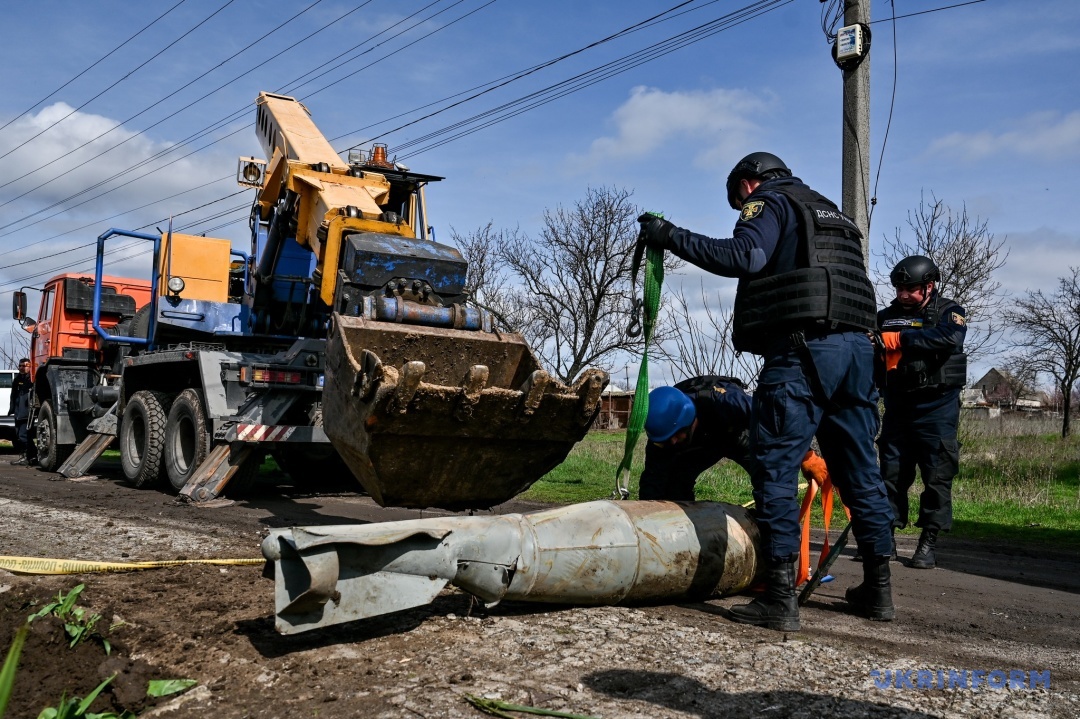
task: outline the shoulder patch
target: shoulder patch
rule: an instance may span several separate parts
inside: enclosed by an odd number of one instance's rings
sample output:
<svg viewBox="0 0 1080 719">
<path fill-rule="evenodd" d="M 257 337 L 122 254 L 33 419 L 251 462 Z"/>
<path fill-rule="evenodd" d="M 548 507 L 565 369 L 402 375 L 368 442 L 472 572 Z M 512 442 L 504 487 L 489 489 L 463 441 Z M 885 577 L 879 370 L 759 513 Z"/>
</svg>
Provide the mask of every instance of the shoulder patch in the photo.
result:
<svg viewBox="0 0 1080 719">
<path fill-rule="evenodd" d="M 752 219 L 760 215 L 764 207 L 764 202 L 759 200 L 745 203 L 741 211 L 740 220 L 747 221 Z"/>
<path fill-rule="evenodd" d="M 713 385 L 713 390 L 721 394 L 725 394 L 726 393 L 726 389 L 722 387 Z"/>
<path fill-rule="evenodd" d="M 950 320 L 955 324 L 963 326 L 966 324 L 966 320 L 964 316 L 957 312 L 952 312 L 950 315 Z"/>
</svg>

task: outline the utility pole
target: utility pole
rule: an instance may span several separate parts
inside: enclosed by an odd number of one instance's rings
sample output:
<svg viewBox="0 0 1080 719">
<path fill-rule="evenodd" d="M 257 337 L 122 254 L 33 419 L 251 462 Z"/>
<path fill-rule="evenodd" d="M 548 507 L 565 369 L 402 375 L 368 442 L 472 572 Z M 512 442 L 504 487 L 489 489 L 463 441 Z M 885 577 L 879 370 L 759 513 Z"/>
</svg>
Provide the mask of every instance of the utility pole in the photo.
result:
<svg viewBox="0 0 1080 719">
<path fill-rule="evenodd" d="M 869 226 L 868 209 L 870 166 L 870 139 L 869 116 L 870 92 L 870 60 L 868 54 L 852 69 L 843 71 L 842 211 L 854 220 L 863 235 L 863 256 L 869 270 Z M 859 25 L 868 28 L 870 21 L 870 0 L 845 0 L 844 26 Z"/>
</svg>

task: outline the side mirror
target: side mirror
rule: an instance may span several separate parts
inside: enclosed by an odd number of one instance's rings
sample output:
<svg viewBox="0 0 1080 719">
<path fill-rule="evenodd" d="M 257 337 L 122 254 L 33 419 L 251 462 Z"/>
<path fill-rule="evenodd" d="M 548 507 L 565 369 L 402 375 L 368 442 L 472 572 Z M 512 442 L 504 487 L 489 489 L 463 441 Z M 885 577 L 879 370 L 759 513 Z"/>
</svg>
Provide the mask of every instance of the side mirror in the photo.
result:
<svg viewBox="0 0 1080 719">
<path fill-rule="evenodd" d="M 21 317 L 18 321 L 23 330 L 29 333 L 33 333 L 36 329 L 36 322 L 33 318 L 27 317 Z"/>
<path fill-rule="evenodd" d="M 26 293 L 21 291 L 15 291 L 13 294 L 12 319 L 17 320 L 23 320 L 26 316 L 26 310 L 27 300 Z"/>
</svg>

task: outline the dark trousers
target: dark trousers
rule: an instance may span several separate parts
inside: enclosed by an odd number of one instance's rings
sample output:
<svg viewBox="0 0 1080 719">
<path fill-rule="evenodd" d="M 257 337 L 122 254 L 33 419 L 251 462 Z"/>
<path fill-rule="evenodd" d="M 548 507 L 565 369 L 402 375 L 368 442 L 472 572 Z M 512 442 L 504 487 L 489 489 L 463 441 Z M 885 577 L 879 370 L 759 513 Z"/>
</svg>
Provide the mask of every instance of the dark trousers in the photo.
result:
<svg viewBox="0 0 1080 719">
<path fill-rule="evenodd" d="M 957 432 L 960 405 L 958 388 L 929 394 L 923 392 L 906 396 L 898 393 L 887 395 L 881 435 L 878 441 L 881 469 L 895 519 L 893 526 L 899 528 L 907 527 L 909 514 L 909 491 L 914 482 L 916 466 L 920 470 L 924 487 L 919 503 L 919 516 L 915 526 L 922 528 L 948 531 L 952 524 L 951 488 L 953 480 L 958 473 L 959 447 Z"/>
<path fill-rule="evenodd" d="M 27 447 L 28 435 L 28 418 L 15 418 L 15 440 L 13 443 L 13 448 L 16 452 L 21 453 L 25 451 Z"/>
<path fill-rule="evenodd" d="M 878 428 L 877 393 L 873 380 L 873 348 L 866 334 L 848 331 L 808 340 L 806 350 L 779 348 L 764 354 L 764 363 L 753 398 L 750 449 L 755 461 L 751 475 L 764 549 L 772 560 L 789 561 L 799 552 L 800 532 L 798 521 L 798 479 L 802 460 L 815 434 L 835 487 L 852 514 L 853 529 L 863 556 L 890 556 L 892 549 L 890 528 L 893 519 L 877 462 L 874 440 Z M 815 367 L 820 385 L 812 380 Z M 809 358 L 813 367 L 803 366 Z"/>
</svg>

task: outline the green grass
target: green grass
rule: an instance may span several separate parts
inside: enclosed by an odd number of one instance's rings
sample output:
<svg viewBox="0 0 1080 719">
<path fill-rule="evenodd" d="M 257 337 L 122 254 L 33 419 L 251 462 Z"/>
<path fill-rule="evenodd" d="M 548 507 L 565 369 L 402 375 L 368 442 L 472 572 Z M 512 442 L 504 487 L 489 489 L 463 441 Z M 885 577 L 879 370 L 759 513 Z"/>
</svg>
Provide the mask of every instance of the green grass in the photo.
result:
<svg viewBox="0 0 1080 719">
<path fill-rule="evenodd" d="M 1002 540 L 1012 543 L 1049 545 L 1061 549 L 1080 550 L 1080 438 L 1061 439 L 1049 428 L 1027 422 L 1014 425 L 961 426 L 961 469 L 953 489 L 954 515 L 953 537 Z M 615 469 L 622 457 L 625 432 L 598 431 L 589 433 L 561 465 L 535 483 L 521 498 L 538 502 L 567 503 L 609 498 L 615 486 Z M 743 504 L 752 500 L 748 473 L 727 459 L 703 474 L 697 482 L 697 499 Z M 637 497 L 637 481 L 643 466 L 645 438 L 641 439 L 636 449 L 631 482 L 631 497 Z M 921 481 L 917 478 L 911 493 L 911 524 L 916 518 Z M 846 519 L 837 501 L 831 525 L 842 527 Z M 811 517 L 815 526 L 821 526 L 820 503 L 816 505 Z M 912 526 L 901 533 L 915 534 L 919 531 Z"/>
</svg>

